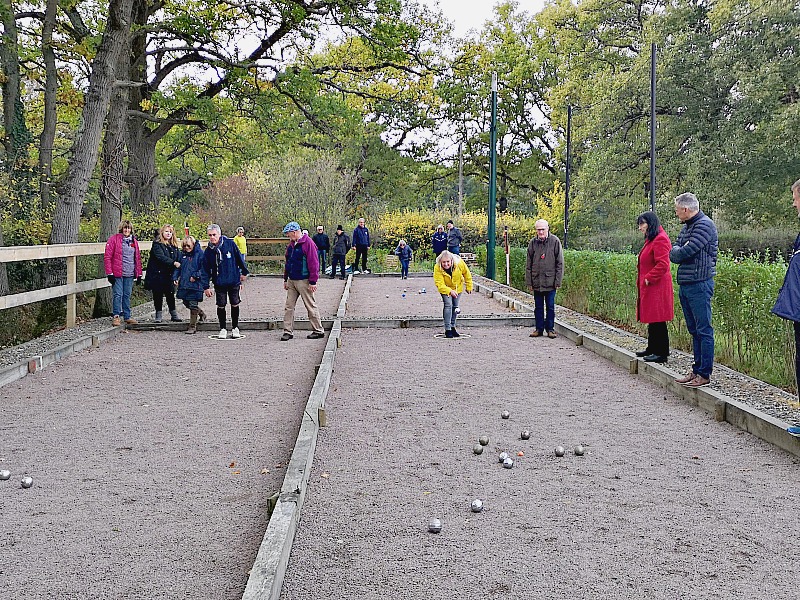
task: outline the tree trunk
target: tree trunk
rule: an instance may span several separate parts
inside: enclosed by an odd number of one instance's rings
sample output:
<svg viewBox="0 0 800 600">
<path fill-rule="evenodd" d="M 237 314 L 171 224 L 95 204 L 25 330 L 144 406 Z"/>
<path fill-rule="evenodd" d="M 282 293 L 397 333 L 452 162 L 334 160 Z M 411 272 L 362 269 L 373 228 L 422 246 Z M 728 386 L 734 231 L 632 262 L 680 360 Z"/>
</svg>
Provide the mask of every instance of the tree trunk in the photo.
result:
<svg viewBox="0 0 800 600">
<path fill-rule="evenodd" d="M 6 263 L 0 263 L 0 296 L 8 295 L 9 291 L 9 285 L 6 266 Z M 4 241 L 2 227 L 0 227 L 0 247 L 4 246 Z"/>
<path fill-rule="evenodd" d="M 2 69 L 2 77 L 0 77 L 3 104 L 2 104 L 4 132 L 3 143 L 6 153 L 6 171 L 13 172 L 17 165 L 24 164 L 31 137 L 25 121 L 25 108 L 21 98 L 21 80 L 19 64 L 18 34 L 14 14 L 14 8 L 10 0 L 0 0 L 0 21 L 3 27 L 3 34 L 0 38 L 0 65 Z"/>
<path fill-rule="evenodd" d="M 111 0 L 107 24 L 97 54 L 94 59 L 80 125 L 72 149 L 65 178 L 57 196 L 50 243 L 73 243 L 77 241 L 82 206 L 98 156 L 102 129 L 108 110 L 115 82 L 115 69 L 121 54 L 128 46 L 132 0 Z M 62 261 L 52 261 L 61 263 L 58 268 L 48 268 L 47 287 L 61 284 L 66 280 Z"/>
<path fill-rule="evenodd" d="M 128 94 L 124 88 L 117 88 L 111 101 L 107 120 L 102 152 L 102 173 L 100 185 L 101 214 L 99 238 L 98 242 L 104 242 L 113 234 L 117 232 L 117 227 L 122 218 L 125 150 L 125 128 L 128 105 Z M 97 290 L 93 314 L 95 318 L 112 314 L 112 292 L 110 287 Z M 103 257 L 99 256 L 98 277 L 106 277 Z M 124 53 L 120 60 L 125 66 L 125 71 L 118 69 L 117 73 L 123 73 L 128 69 Z"/>
<path fill-rule="evenodd" d="M 53 33 L 56 22 L 56 15 L 58 7 L 58 0 L 47 0 L 45 15 L 42 30 L 42 54 L 45 66 L 44 104 L 43 125 L 39 146 L 40 205 L 44 212 L 50 208 L 52 200 L 51 194 L 53 149 L 56 131 L 57 119 L 56 98 L 58 86 L 58 73 L 56 63 L 56 57 L 53 47 Z"/>
<path fill-rule="evenodd" d="M 128 152 L 128 166 L 125 180 L 129 184 L 131 209 L 135 215 L 158 210 L 160 190 L 160 184 L 155 163 L 155 156 L 156 144 L 148 134 L 149 128 L 137 117 L 129 117 Z"/>
</svg>

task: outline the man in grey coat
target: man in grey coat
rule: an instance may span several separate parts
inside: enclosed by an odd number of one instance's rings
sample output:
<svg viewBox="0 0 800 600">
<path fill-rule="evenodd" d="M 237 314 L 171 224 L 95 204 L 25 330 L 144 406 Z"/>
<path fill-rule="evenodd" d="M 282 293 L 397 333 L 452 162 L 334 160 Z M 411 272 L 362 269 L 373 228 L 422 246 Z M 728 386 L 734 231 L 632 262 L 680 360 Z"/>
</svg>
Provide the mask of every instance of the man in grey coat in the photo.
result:
<svg viewBox="0 0 800 600">
<path fill-rule="evenodd" d="M 683 227 L 670 253 L 670 262 L 678 264 L 677 279 L 679 286 L 679 298 L 688 330 L 692 337 L 694 362 L 691 372 L 675 381 L 687 387 L 701 387 L 709 384 L 714 362 L 714 338 L 711 301 L 714 291 L 714 281 L 718 248 L 718 236 L 716 227 L 712 220 L 701 211 L 697 197 L 691 193 L 683 193 L 675 198 L 675 212 Z"/>
</svg>

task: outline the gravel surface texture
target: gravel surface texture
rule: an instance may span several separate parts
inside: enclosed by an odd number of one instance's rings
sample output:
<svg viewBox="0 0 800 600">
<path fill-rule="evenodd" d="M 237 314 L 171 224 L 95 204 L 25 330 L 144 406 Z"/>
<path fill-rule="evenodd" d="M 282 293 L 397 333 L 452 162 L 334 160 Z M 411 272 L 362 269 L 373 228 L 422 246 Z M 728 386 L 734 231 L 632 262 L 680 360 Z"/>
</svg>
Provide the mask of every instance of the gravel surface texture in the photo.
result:
<svg viewBox="0 0 800 600">
<path fill-rule="evenodd" d="M 4 387 L 0 428 L 0 469 L 9 469 L 13 477 L 0 485 L 0 599 L 67 599 L 240 598 L 267 524 L 267 498 L 281 486 L 325 340 L 298 339 L 281 344 L 275 332 L 249 331 L 244 339 L 227 341 L 167 332 L 126 332 L 94 349 L 79 352 L 49 368 Z M 23 490 L 19 483 L 25 473 L 33 477 L 34 487 Z"/>
<path fill-rule="evenodd" d="M 797 523 L 796 503 L 799 460 L 710 416 L 564 339 L 529 339 L 525 328 L 463 328 L 472 338 L 436 339 L 430 330 L 345 330 L 327 406 L 329 427 L 321 429 L 310 483 L 281 596 L 283 600 L 316 598 L 335 599 L 613 598 L 796 599 L 800 570 L 793 541 Z M 500 451 L 508 451 L 517 462 L 511 470 L 497 463 Z M 444 526 L 438 535 L 426 531 L 431 518 L 440 518 Z M 482 434 L 491 441 L 479 457 L 472 450 Z M 470 512 L 471 501 L 483 499 L 483 513 Z M 567 455 L 556 459 L 552 449 L 562 443 Z M 587 448 L 582 458 L 572 453 L 578 442 Z M 519 440 L 523 428 L 533 433 L 528 441 Z"/>
<path fill-rule="evenodd" d="M 726 395 L 747 405 L 794 425 L 800 426 L 800 404 L 797 396 L 776 387 L 733 370 L 717 363 L 714 368 L 711 387 Z M 571 326 L 633 352 L 644 349 L 646 345 L 646 339 L 558 305 L 556 311 L 557 319 Z M 692 356 L 684 352 L 673 349 L 667 365 L 679 377 L 691 371 L 693 362 Z M 477 281 L 508 296 L 533 305 L 533 296 L 479 276 Z"/>
</svg>

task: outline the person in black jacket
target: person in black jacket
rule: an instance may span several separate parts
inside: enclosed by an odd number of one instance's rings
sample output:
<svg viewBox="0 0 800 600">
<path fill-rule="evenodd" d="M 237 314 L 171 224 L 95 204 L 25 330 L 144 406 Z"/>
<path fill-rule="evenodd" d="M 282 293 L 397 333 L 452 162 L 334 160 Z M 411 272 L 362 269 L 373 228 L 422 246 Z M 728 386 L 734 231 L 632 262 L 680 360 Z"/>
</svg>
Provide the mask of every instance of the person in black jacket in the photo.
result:
<svg viewBox="0 0 800 600">
<path fill-rule="evenodd" d="M 174 269 L 180 266 L 180 251 L 175 236 L 174 227 L 170 225 L 164 225 L 159 229 L 158 234 L 152 245 L 144 281 L 145 288 L 152 291 L 155 311 L 154 322 L 161 323 L 163 316 L 163 300 L 166 299 L 172 321 L 179 322 L 183 321 L 177 314 L 172 276 Z"/>
<path fill-rule="evenodd" d="M 340 279 L 345 279 L 346 271 L 345 258 L 351 247 L 351 243 L 350 239 L 343 229 L 342 225 L 338 225 L 334 240 L 332 255 L 331 279 L 335 278 L 337 264 L 341 266 L 341 272 Z"/>
<path fill-rule="evenodd" d="M 798 387 L 798 393 L 800 394 L 800 260 L 800 234 L 794 242 L 793 251 L 782 287 L 779 292 L 777 300 L 772 310 L 773 313 L 782 318 L 793 322 L 796 349 L 795 354 L 796 380 Z M 797 180 L 791 187 L 793 199 L 793 206 L 797 211 L 800 218 L 800 180 Z M 796 430 L 800 434 L 800 428 L 791 428 Z"/>
<path fill-rule="evenodd" d="M 327 265 L 327 256 L 330 250 L 330 243 L 329 236 L 324 233 L 324 227 L 321 225 L 317 225 L 317 233 L 311 238 L 317 247 L 318 251 L 318 256 L 320 267 L 320 273 L 324 273 Z"/>
</svg>

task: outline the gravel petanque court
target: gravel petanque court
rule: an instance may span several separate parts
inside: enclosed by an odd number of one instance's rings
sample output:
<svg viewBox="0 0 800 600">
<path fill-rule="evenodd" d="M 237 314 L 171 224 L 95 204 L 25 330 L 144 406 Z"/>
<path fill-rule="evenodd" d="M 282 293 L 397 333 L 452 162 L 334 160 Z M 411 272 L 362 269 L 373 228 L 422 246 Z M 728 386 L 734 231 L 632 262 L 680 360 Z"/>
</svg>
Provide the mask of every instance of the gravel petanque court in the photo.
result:
<svg viewBox="0 0 800 600">
<path fill-rule="evenodd" d="M 67 599 L 240 598 L 267 524 L 268 496 L 280 489 L 310 389 L 326 340 L 307 340 L 304 336 L 283 344 L 275 331 L 246 331 L 244 340 L 213 341 L 203 332 L 191 337 L 178 332 L 126 332 L 92 350 L 79 352 L 53 366 L 2 388 L 2 423 L 0 427 L 0 468 L 12 470 L 12 479 L 0 482 L 0 599 Z M 26 472 L 34 478 L 32 489 L 20 489 L 20 479 Z"/>
<path fill-rule="evenodd" d="M 599 598 L 796 599 L 800 570 L 796 557 L 798 459 L 731 427 L 566 340 L 530 339 L 527 327 L 463 328 L 470 339 L 434 339 L 434 329 L 344 330 L 327 405 L 328 427 L 320 429 L 313 469 L 281 596 L 283 600 L 309 599 Z M 496 456 L 507 450 L 517 462 L 513 469 L 503 469 Z M 482 455 L 473 455 L 473 447 L 484 433 L 491 439 Z M 441 534 L 426 531 L 430 518 L 442 519 Z M 480 514 L 469 511 L 473 499 L 482 498 L 485 508 Z M 574 456 L 573 447 L 580 442 L 587 450 L 583 457 Z M 552 448 L 564 444 L 567 456 L 556 458 Z M 531 440 L 519 440 L 522 429 L 531 430 Z"/>
</svg>

